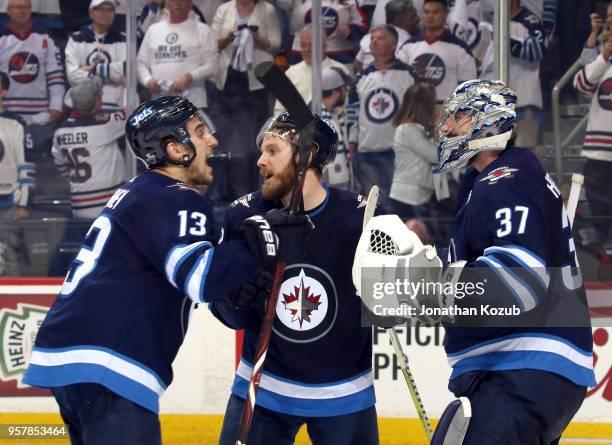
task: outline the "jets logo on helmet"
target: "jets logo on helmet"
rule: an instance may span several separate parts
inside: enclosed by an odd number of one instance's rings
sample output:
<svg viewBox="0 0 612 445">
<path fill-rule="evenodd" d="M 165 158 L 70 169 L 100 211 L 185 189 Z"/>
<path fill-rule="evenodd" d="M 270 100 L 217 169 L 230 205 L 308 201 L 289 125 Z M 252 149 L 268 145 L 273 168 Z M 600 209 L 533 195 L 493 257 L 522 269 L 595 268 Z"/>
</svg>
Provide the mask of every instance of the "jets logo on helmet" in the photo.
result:
<svg viewBox="0 0 612 445">
<path fill-rule="evenodd" d="M 148 107 L 143 110 L 129 119 L 129 121 L 132 126 L 137 126 L 148 117 L 152 115 L 153 111 L 151 107 Z"/>
<path fill-rule="evenodd" d="M 505 149 L 513 134 L 514 124 L 516 117 L 515 105 L 517 100 L 516 93 L 500 81 L 470 80 L 459 85 L 444 103 L 442 116 L 437 129 L 439 160 L 439 171 L 444 172 L 466 165 L 472 157 L 482 151 L 501 150 Z M 456 128 L 459 121 L 469 120 L 469 129 L 461 134 L 453 134 L 452 128 Z"/>
</svg>

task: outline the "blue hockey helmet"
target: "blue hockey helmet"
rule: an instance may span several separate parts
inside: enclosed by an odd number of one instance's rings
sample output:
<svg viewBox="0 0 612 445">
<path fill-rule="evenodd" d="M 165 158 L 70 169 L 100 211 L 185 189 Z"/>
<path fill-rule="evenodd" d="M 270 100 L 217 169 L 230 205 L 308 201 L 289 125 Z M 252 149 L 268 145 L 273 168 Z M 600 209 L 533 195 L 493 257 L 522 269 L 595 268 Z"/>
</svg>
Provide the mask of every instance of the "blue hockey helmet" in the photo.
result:
<svg viewBox="0 0 612 445">
<path fill-rule="evenodd" d="M 197 116 L 204 122 L 210 133 L 214 132 L 211 121 L 188 100 L 179 96 L 165 96 L 146 101 L 137 107 L 130 115 L 126 123 L 126 135 L 131 148 L 137 158 L 144 162 L 148 169 L 167 163 L 178 165 L 189 166 L 195 157 L 195 148 L 190 138 L 186 124 L 192 117 Z M 173 161 L 168 158 L 165 150 L 168 138 L 174 138 L 180 142 L 191 147 L 194 153 L 191 157 L 186 154 L 182 161 Z"/>
<path fill-rule="evenodd" d="M 439 169 L 441 173 L 466 165 L 471 158 L 482 151 L 504 150 L 512 136 L 516 117 L 515 105 L 517 100 L 516 93 L 500 81 L 470 80 L 459 85 L 445 102 L 443 107 L 441 119 L 436 132 L 438 141 L 439 161 Z M 470 129 L 463 134 L 450 134 L 455 124 L 464 119 L 470 119 Z"/>
<path fill-rule="evenodd" d="M 315 113 L 314 117 L 316 121 L 313 140 L 313 144 L 318 147 L 309 167 L 315 167 L 322 171 L 325 166 L 335 158 L 337 151 L 339 141 L 337 132 L 332 122 L 325 117 Z M 295 121 L 292 115 L 288 111 L 269 118 L 260 130 L 256 140 L 257 146 L 260 150 L 264 136 L 268 133 L 273 133 L 290 142 L 294 147 L 297 146 L 298 137 L 298 133 Z"/>
</svg>

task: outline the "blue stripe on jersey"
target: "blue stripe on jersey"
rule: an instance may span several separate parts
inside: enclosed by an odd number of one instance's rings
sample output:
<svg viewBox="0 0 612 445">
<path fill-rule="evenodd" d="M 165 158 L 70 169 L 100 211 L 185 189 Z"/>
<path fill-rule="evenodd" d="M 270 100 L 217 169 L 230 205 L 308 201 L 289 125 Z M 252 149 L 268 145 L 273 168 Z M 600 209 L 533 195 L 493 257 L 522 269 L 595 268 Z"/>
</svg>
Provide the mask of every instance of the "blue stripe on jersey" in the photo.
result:
<svg viewBox="0 0 612 445">
<path fill-rule="evenodd" d="M 207 241 L 201 241 L 187 245 L 177 245 L 168 253 L 165 261 L 164 262 L 164 267 L 168 281 L 176 288 L 178 288 L 176 281 L 176 276 L 184 261 L 188 259 L 196 250 L 204 246 L 211 247 L 211 243 Z"/>
<path fill-rule="evenodd" d="M 342 415 L 368 408 L 375 404 L 372 369 L 368 369 L 360 374 L 338 381 L 316 384 L 308 384 L 273 375 L 267 372 L 263 372 L 257 399 L 257 404 L 269 409 L 291 415 L 320 417 Z M 252 371 L 252 365 L 242 359 L 236 373 L 232 391 L 237 396 L 244 398 L 248 387 L 248 379 Z"/>
<path fill-rule="evenodd" d="M 548 352 L 536 351 L 506 351 L 504 352 L 493 352 L 474 357 L 467 358 L 459 361 L 453 368 L 450 380 L 452 380 L 467 372 L 483 370 L 492 371 L 504 371 L 526 369 L 534 369 L 551 372 L 562 376 L 581 386 L 590 387 L 594 387 L 596 383 L 593 370 L 580 366 L 558 354 Z"/>
<path fill-rule="evenodd" d="M 571 380 L 577 384 L 585 386 L 595 386 L 595 381 L 592 364 L 593 360 L 592 353 L 584 350 L 565 338 L 554 335 L 538 332 L 526 332 L 488 340 L 456 352 L 447 352 L 448 361 L 453 368 L 451 380 L 464 373 L 477 370 L 495 370 L 538 369 L 557 373 Z"/>
<path fill-rule="evenodd" d="M 503 283 L 513 296 L 520 306 L 521 312 L 526 312 L 535 308 L 538 302 L 537 294 L 531 287 L 515 274 L 496 257 L 492 255 L 488 255 L 485 257 L 479 257 L 477 261 L 482 262 L 492 269 L 500 280 Z"/>
<path fill-rule="evenodd" d="M 101 365 L 76 363 L 56 366 L 42 366 L 30 364 L 27 369 L 22 381 L 28 385 L 47 388 L 87 382 L 101 384 L 112 391 L 157 414 L 159 413 L 159 397 L 157 393 L 136 382 Z"/>
<path fill-rule="evenodd" d="M 199 259 L 190 271 L 185 282 L 185 293 L 193 302 L 197 303 L 204 302 L 204 287 L 206 279 L 212 260 L 215 248 L 211 247 L 200 255 Z"/>
<path fill-rule="evenodd" d="M 545 289 L 549 288 L 550 278 L 545 262 L 540 257 L 524 247 L 516 245 L 506 245 L 504 246 L 497 246 L 486 248 L 484 252 L 486 256 L 492 253 L 498 258 L 503 260 L 502 256 L 509 256 L 515 262 L 522 266 L 536 278 Z"/>
<path fill-rule="evenodd" d="M 296 416 L 319 417 L 328 417 L 348 414 L 366 409 L 374 405 L 376 401 L 375 396 L 374 387 L 370 386 L 361 391 L 347 396 L 328 399 L 308 399 L 298 398 L 281 395 L 260 387 L 257 396 L 256 405 L 278 412 Z M 232 393 L 244 399 L 246 397 L 249 381 L 237 375 L 232 388 Z"/>
<path fill-rule="evenodd" d="M 152 369 L 141 363 L 109 348 L 89 345 L 61 348 L 34 348 L 30 363 L 22 380 L 26 383 L 34 386 L 45 387 L 54 387 L 83 382 L 97 383 L 105 386 L 120 395 L 156 413 L 159 411 L 158 398 L 166 390 L 167 386 L 163 381 Z"/>
</svg>

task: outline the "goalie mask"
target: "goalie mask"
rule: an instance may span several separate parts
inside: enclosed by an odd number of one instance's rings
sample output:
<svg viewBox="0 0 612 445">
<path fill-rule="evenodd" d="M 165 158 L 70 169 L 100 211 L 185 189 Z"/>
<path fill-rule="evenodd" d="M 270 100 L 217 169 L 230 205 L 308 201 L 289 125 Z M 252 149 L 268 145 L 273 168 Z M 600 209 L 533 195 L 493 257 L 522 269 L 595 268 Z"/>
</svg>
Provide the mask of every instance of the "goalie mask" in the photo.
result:
<svg viewBox="0 0 612 445">
<path fill-rule="evenodd" d="M 314 167 L 322 171 L 325 166 L 335 158 L 338 146 L 338 135 L 332 123 L 325 118 L 315 113 L 314 117 L 316 122 L 313 140 L 313 144 L 318 147 L 309 167 Z M 293 116 L 287 111 L 276 116 L 269 118 L 260 130 L 256 140 L 257 148 L 261 149 L 264 137 L 268 134 L 274 134 L 296 147 L 299 135 L 297 129 Z"/>
<path fill-rule="evenodd" d="M 517 100 L 517 94 L 500 81 L 472 80 L 464 82 L 458 86 L 444 104 L 440 123 L 437 128 L 439 159 L 439 171 L 443 172 L 462 167 L 468 163 L 471 158 L 482 151 L 504 150 L 512 136 L 516 117 L 515 105 Z M 469 128 L 463 129 L 469 122 Z"/>
</svg>

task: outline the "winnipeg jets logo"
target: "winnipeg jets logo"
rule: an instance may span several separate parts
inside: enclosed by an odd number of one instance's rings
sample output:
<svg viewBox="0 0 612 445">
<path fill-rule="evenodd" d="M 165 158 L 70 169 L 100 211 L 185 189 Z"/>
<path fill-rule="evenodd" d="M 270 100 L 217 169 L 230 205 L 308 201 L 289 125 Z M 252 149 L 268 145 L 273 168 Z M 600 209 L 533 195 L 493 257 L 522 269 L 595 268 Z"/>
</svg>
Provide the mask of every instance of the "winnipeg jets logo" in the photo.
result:
<svg viewBox="0 0 612 445">
<path fill-rule="evenodd" d="M 509 178 L 514 176 L 514 173 L 519 170 L 515 168 L 510 168 L 505 166 L 494 169 L 486 176 L 479 181 L 482 182 L 488 181 L 488 184 L 495 184 L 500 180 L 504 178 Z"/>
<path fill-rule="evenodd" d="M 95 48 L 86 58 L 86 64 L 91 66 L 98 64 L 108 64 L 112 62 L 112 58 L 108 52 L 99 48 Z"/>
<path fill-rule="evenodd" d="M 332 327 L 336 319 L 338 302 L 335 287 L 330 277 L 324 270 L 309 264 L 296 264 L 290 266 L 286 269 L 283 282 L 281 286 L 276 311 L 277 317 L 273 329 L 275 333 L 286 340 L 297 343 L 305 343 L 317 340 L 326 334 Z"/>
<path fill-rule="evenodd" d="M 313 311 L 316 311 L 321 304 L 321 294 L 316 295 L 310 291 L 310 286 L 305 285 L 305 279 L 306 277 L 302 269 L 299 277 L 300 281 L 298 286 L 294 286 L 294 289 L 288 293 L 283 293 L 283 302 L 285 310 L 289 311 L 292 317 L 290 321 L 299 323 L 300 329 L 303 329 L 303 322 L 312 322 L 311 315 Z"/>
<path fill-rule="evenodd" d="M 374 123 L 380 124 L 389 121 L 395 114 L 399 104 L 398 98 L 393 91 L 387 88 L 380 88 L 370 93 L 366 99 L 366 107 L 365 109 L 368 119 Z"/>
<path fill-rule="evenodd" d="M 153 114 L 153 111 L 151 107 L 147 107 L 139 113 L 130 119 L 130 124 L 133 126 L 137 126 L 145 119 Z"/>
<path fill-rule="evenodd" d="M 40 63 L 38 58 L 34 53 L 26 52 L 19 52 L 11 55 L 9 62 L 9 73 L 10 78 L 18 83 L 25 84 L 30 83 L 35 80 L 39 73 L 40 67 Z"/>
</svg>

